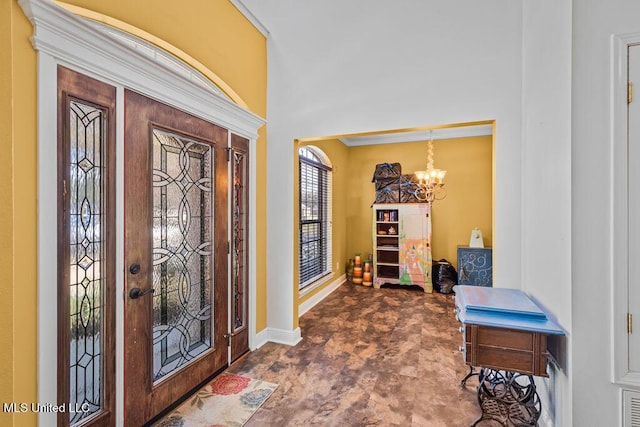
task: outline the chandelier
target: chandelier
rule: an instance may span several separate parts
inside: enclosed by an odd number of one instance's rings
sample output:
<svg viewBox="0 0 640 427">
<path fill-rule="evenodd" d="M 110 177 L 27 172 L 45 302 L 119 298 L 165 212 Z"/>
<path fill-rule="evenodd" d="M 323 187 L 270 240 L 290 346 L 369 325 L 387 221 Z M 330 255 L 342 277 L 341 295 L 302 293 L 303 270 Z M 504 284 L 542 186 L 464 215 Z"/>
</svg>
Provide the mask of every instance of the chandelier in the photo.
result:
<svg viewBox="0 0 640 427">
<path fill-rule="evenodd" d="M 443 200 L 446 196 L 446 191 L 444 188 L 444 178 L 446 174 L 446 170 L 438 169 L 434 167 L 433 144 L 433 140 L 430 134 L 430 138 L 428 142 L 428 149 L 427 166 L 426 170 L 416 171 L 415 175 L 417 179 L 417 189 L 416 196 L 419 201 L 424 202 L 431 203 L 435 200 Z"/>
</svg>

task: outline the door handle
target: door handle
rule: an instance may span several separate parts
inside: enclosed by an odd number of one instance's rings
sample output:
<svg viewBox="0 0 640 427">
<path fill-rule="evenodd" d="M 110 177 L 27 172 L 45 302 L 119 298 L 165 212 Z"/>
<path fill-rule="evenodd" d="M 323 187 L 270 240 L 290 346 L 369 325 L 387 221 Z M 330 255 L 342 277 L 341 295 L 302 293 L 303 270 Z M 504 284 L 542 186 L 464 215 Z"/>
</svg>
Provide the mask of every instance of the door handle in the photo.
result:
<svg viewBox="0 0 640 427">
<path fill-rule="evenodd" d="M 153 294 L 155 290 L 154 288 L 150 288 L 144 291 L 137 287 L 135 287 L 130 290 L 129 295 L 131 299 L 136 299 L 147 294 Z"/>
</svg>

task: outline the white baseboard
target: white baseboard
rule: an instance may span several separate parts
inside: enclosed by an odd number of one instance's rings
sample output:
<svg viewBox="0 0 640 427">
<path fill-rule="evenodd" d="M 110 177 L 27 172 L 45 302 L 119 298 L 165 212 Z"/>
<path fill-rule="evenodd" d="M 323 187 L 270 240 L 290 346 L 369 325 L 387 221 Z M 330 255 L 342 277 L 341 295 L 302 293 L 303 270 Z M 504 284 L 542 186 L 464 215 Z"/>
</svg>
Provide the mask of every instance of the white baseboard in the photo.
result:
<svg viewBox="0 0 640 427">
<path fill-rule="evenodd" d="M 268 342 L 272 342 L 277 343 L 294 346 L 302 340 L 300 329 L 288 330 L 268 327 L 257 333 L 251 343 L 252 351 L 256 350 Z M 311 297 L 299 306 L 299 316 L 301 316 L 325 298 L 334 291 L 346 281 L 346 275 L 343 274 L 327 285 L 319 292 Z"/>
<path fill-rule="evenodd" d="M 256 333 L 255 337 L 254 338 L 250 344 L 250 348 L 252 352 L 258 349 L 268 342 L 268 328 L 266 328 L 261 331 Z"/>
<path fill-rule="evenodd" d="M 294 346 L 302 340 L 300 328 L 297 328 L 293 330 L 285 330 L 273 328 L 269 328 L 269 341 Z"/>
<path fill-rule="evenodd" d="M 320 302 L 344 283 L 346 282 L 346 276 L 347 275 L 343 274 L 327 285 L 320 291 L 299 305 L 298 316 L 300 317 Z"/>
<path fill-rule="evenodd" d="M 286 330 L 274 328 L 266 328 L 257 334 L 256 335 L 254 341 L 252 350 L 256 350 L 266 343 L 271 342 L 294 346 L 302 340 L 300 328 L 293 330 Z"/>
</svg>

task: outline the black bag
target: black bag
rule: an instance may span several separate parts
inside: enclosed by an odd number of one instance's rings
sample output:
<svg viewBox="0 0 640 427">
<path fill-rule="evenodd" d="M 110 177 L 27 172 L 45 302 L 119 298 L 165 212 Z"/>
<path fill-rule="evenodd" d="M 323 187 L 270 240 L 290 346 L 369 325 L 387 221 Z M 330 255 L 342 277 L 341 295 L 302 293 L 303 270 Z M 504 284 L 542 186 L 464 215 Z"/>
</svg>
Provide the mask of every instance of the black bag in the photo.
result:
<svg viewBox="0 0 640 427">
<path fill-rule="evenodd" d="M 457 283 L 457 273 L 452 264 L 445 259 L 441 259 L 441 260 L 433 262 L 432 269 L 432 277 L 433 287 L 436 292 L 445 294 L 449 294 L 453 292 L 452 289 Z"/>
</svg>

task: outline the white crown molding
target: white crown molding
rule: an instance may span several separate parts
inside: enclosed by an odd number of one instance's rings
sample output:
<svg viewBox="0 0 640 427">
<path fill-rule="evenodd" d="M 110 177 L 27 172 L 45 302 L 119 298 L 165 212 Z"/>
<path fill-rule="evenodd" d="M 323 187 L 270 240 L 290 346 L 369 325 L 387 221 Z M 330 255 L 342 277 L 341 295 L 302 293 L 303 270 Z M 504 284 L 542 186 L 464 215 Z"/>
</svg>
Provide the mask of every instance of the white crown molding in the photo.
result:
<svg viewBox="0 0 640 427">
<path fill-rule="evenodd" d="M 233 5 L 250 21 L 253 25 L 265 38 L 269 37 L 270 32 L 267 28 L 251 11 L 244 3 L 242 0 L 230 0 Z"/>
<path fill-rule="evenodd" d="M 138 52 L 146 56 L 150 59 L 158 64 L 172 68 L 176 73 L 180 74 L 206 89 L 211 91 L 233 103 L 233 99 L 226 95 L 222 89 L 188 64 L 180 60 L 170 53 L 136 36 L 114 27 L 99 22 L 87 21 L 91 25 L 95 26 L 98 31 L 105 32 L 110 36 L 120 40 L 125 44 L 129 45 Z"/>
<path fill-rule="evenodd" d="M 387 144 L 407 142 L 423 141 L 431 139 L 435 140 L 440 139 L 448 139 L 492 135 L 492 125 L 487 124 L 485 125 L 479 125 L 416 131 L 405 131 L 394 133 L 388 133 L 369 135 L 344 137 L 338 139 L 348 146 L 358 146 Z"/>
<path fill-rule="evenodd" d="M 213 90 L 203 90 L 203 86 L 166 59 L 166 54 L 159 57 L 143 54 L 134 46 L 108 32 L 98 30 L 95 23 L 90 23 L 59 6 L 50 0 L 19 0 L 19 3 L 34 26 L 34 32 L 31 40 L 36 50 L 49 54 L 59 63 L 124 86 L 133 88 L 148 96 L 177 107 L 251 139 L 256 139 L 258 129 L 265 123 L 264 119 L 240 106 Z"/>
</svg>

